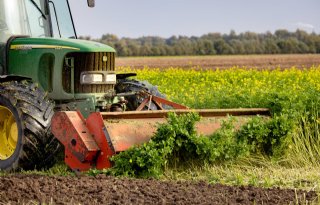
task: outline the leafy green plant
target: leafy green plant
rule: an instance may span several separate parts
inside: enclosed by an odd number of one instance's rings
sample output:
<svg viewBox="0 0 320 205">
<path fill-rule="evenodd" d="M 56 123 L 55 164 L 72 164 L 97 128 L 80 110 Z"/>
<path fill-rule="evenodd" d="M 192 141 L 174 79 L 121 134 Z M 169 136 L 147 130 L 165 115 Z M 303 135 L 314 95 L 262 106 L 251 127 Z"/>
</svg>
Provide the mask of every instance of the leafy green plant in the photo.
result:
<svg viewBox="0 0 320 205">
<path fill-rule="evenodd" d="M 278 157 L 283 155 L 288 145 L 287 142 L 288 135 L 292 130 L 294 125 L 292 121 L 285 115 L 278 116 L 273 116 L 273 118 L 269 120 L 259 116 L 254 118 L 241 128 L 237 134 L 238 140 L 244 143 L 248 148 L 251 153 L 256 153 L 265 154 L 265 155 Z"/>
<path fill-rule="evenodd" d="M 235 159 L 240 156 L 247 155 L 249 154 L 246 148 L 246 144 L 243 143 L 243 141 L 237 139 L 236 136 L 237 131 L 234 125 L 236 120 L 235 118 L 229 117 L 228 119 L 223 121 L 220 129 L 207 138 L 208 137 L 199 138 L 199 141 L 209 141 L 209 146 L 204 147 L 203 149 L 206 153 L 210 153 L 210 156 L 202 155 L 207 157 L 203 161 L 214 162 L 222 162 Z"/>
<path fill-rule="evenodd" d="M 160 124 L 156 133 L 150 141 L 140 146 L 134 147 L 111 158 L 114 163 L 114 165 L 110 171 L 111 174 L 115 175 L 136 176 L 140 177 L 159 176 L 161 175 L 163 168 L 168 162 L 169 158 L 186 159 L 191 156 L 195 150 L 192 144 L 196 137 L 196 133 L 194 128 L 195 122 L 200 119 L 198 115 L 194 113 L 190 113 L 179 117 L 172 113 L 168 116 L 168 123 Z"/>
<path fill-rule="evenodd" d="M 195 123 L 201 119 L 197 113 L 190 113 L 178 116 L 173 113 L 169 113 L 168 122 L 160 125 L 156 133 L 149 142 L 140 146 L 134 147 L 113 157 L 112 159 L 114 166 L 107 172 L 116 176 L 118 175 L 144 177 L 159 177 L 162 173 L 165 166 L 180 162 L 185 163 L 188 161 L 195 160 L 199 163 L 210 163 L 236 159 L 239 156 L 247 154 L 246 145 L 236 139 L 236 130 L 233 124 L 235 119 L 231 117 L 227 120 L 223 122 L 221 128 L 215 133 L 208 137 L 198 136 L 195 130 Z"/>
</svg>

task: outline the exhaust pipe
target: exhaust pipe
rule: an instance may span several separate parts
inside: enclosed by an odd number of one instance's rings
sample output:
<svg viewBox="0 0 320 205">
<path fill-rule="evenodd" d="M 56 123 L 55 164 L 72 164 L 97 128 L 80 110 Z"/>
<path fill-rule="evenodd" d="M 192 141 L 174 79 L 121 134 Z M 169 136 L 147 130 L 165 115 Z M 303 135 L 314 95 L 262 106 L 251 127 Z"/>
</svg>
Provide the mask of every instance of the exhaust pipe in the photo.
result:
<svg viewBox="0 0 320 205">
<path fill-rule="evenodd" d="M 88 6 L 92 8 L 93 7 L 95 6 L 95 0 L 87 0 L 87 2 Z"/>
</svg>

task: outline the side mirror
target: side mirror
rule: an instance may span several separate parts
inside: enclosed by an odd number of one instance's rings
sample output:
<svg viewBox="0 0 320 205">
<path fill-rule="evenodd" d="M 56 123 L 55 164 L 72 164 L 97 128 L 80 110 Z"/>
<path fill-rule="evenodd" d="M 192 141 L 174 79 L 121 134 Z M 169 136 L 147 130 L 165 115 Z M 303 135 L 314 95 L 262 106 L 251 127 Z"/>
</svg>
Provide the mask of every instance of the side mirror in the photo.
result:
<svg viewBox="0 0 320 205">
<path fill-rule="evenodd" d="M 95 5 L 95 0 L 87 0 L 87 3 L 89 7 L 94 7 Z"/>
</svg>

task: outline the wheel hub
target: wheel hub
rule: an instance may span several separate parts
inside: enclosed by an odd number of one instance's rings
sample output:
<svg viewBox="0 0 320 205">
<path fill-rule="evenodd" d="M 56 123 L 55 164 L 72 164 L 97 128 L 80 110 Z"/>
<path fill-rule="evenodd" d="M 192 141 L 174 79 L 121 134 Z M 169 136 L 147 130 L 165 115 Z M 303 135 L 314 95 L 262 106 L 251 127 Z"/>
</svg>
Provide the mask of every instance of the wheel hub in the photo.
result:
<svg viewBox="0 0 320 205">
<path fill-rule="evenodd" d="M 6 107 L 0 105 L 0 160 L 5 160 L 12 156 L 15 150 L 17 145 L 18 135 L 18 128 L 16 120 L 12 112 Z"/>
</svg>

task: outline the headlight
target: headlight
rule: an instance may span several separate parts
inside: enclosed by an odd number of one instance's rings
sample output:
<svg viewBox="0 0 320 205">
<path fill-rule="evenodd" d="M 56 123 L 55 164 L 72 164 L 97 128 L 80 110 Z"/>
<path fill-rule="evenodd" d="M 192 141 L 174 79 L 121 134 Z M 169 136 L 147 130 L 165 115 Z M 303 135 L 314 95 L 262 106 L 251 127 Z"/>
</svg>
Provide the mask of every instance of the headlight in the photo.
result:
<svg viewBox="0 0 320 205">
<path fill-rule="evenodd" d="M 105 78 L 107 83 L 108 82 L 109 82 L 113 84 L 113 81 L 115 85 L 116 83 L 116 74 L 109 74 L 105 76 L 107 77 Z"/>
<path fill-rule="evenodd" d="M 80 76 L 80 83 L 83 84 L 116 84 L 116 74 L 112 72 L 104 71 L 89 71 L 87 72 L 82 72 Z"/>
</svg>

